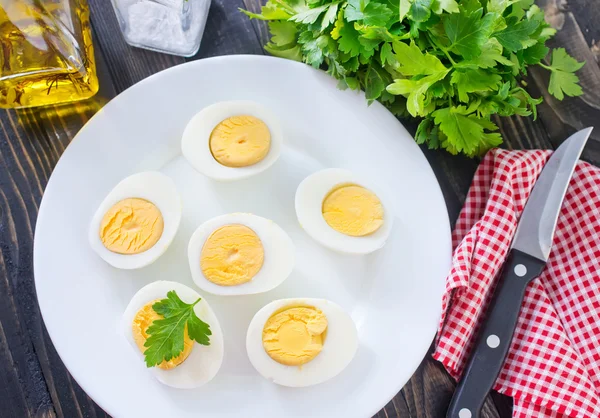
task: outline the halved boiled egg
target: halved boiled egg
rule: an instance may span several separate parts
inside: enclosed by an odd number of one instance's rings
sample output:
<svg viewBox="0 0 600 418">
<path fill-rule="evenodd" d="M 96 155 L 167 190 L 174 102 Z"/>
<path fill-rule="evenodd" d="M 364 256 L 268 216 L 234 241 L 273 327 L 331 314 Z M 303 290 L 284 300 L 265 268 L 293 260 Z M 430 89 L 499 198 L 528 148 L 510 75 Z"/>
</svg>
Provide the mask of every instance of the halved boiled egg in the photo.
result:
<svg viewBox="0 0 600 418">
<path fill-rule="evenodd" d="M 391 206 L 377 189 L 358 178 L 349 171 L 341 169 L 324 169 L 309 176 L 302 181 L 297 189 L 295 197 L 295 206 L 297 217 L 302 228 L 314 239 L 322 245 L 336 251 L 354 254 L 365 254 L 375 251 L 383 246 L 388 238 L 392 228 L 393 221 Z"/>
<path fill-rule="evenodd" d="M 339 374 L 350 362 L 354 356 L 358 345 L 357 329 L 351 317 L 336 304 L 324 299 L 298 298 L 277 300 L 270 303 L 257 312 L 249 325 L 246 342 L 247 353 L 252 364 L 262 376 L 280 385 L 294 387 L 303 387 L 318 384 L 330 379 Z"/>
<path fill-rule="evenodd" d="M 269 291 L 283 282 L 292 272 L 295 262 L 295 250 L 293 242 L 284 230 L 272 221 L 252 214 L 244 213 L 234 213 L 215 217 L 202 224 L 194 233 L 189 241 L 188 250 L 189 265 L 194 282 L 203 290 L 217 295 L 231 295 L 254 294 Z"/>
<path fill-rule="evenodd" d="M 213 179 L 226 181 L 246 178 L 266 170 L 277 160 L 281 152 L 283 137 L 278 119 L 270 110 L 259 104 L 251 101 L 230 101 L 216 103 L 203 109 L 190 120 L 184 131 L 182 139 L 182 154 L 197 171 Z"/>
<path fill-rule="evenodd" d="M 89 241 L 92 248 L 108 263 L 115 267 L 123 269 L 134 269 L 143 267 L 153 262 L 166 251 L 176 234 L 181 220 L 182 206 L 181 200 L 174 183 L 170 178 L 159 172 L 150 171 L 133 174 L 119 182 L 103 200 L 93 217 L 89 231 Z"/>
<path fill-rule="evenodd" d="M 193 307 L 195 315 L 210 327 L 209 345 L 201 345 L 191 339 L 187 333 L 187 324 L 184 330 L 184 348 L 180 355 L 150 368 L 155 377 L 162 383 L 172 387 L 185 389 L 198 387 L 208 382 L 216 375 L 222 364 L 224 352 L 223 337 L 219 322 L 208 303 L 194 290 L 180 283 L 168 281 L 158 281 L 146 285 L 135 294 L 124 312 L 122 320 L 122 332 L 124 336 L 139 356 L 140 363 L 144 365 L 144 351 L 148 348 L 144 346 L 148 336 L 147 328 L 155 322 L 164 318 L 154 310 L 153 306 L 156 302 L 165 299 L 170 291 L 174 291 L 179 299 L 185 303 L 192 304 L 199 300 Z"/>
</svg>

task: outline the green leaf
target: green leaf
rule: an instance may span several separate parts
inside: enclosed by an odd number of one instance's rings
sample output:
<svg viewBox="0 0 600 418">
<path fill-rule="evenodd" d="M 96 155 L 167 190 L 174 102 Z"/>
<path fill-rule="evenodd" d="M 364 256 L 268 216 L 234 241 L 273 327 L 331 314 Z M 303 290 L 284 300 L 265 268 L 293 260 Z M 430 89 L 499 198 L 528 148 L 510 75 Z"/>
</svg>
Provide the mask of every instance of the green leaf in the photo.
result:
<svg viewBox="0 0 600 418">
<path fill-rule="evenodd" d="M 303 57 L 301 49 L 299 45 L 295 45 L 291 47 L 287 48 L 283 48 L 271 43 L 269 43 L 264 46 L 265 51 L 274 56 L 275 56 L 301 62 Z"/>
<path fill-rule="evenodd" d="M 411 2 L 412 4 L 410 10 L 410 17 L 416 22 L 423 22 L 427 20 L 431 15 L 431 8 L 434 0 L 412 0 Z"/>
<path fill-rule="evenodd" d="M 445 77 L 449 70 L 444 71 L 426 76 L 417 80 L 413 79 L 397 79 L 387 87 L 387 91 L 396 95 L 402 95 L 407 97 L 407 109 L 412 116 L 425 116 L 426 112 L 425 94 L 431 85 Z"/>
<path fill-rule="evenodd" d="M 460 3 L 460 9 L 468 14 L 476 11 L 481 8 L 482 8 L 482 3 L 478 0 L 461 0 Z"/>
<path fill-rule="evenodd" d="M 497 13 L 501 15 L 508 7 L 514 3 L 518 2 L 520 0 L 488 0 L 487 7 L 487 11 L 489 12 L 493 12 Z"/>
<path fill-rule="evenodd" d="M 212 333 L 208 324 L 199 319 L 196 315 L 191 315 L 187 322 L 188 328 L 188 333 L 189 337 L 202 345 L 210 346 L 210 340 L 209 336 L 213 334 Z"/>
<path fill-rule="evenodd" d="M 359 38 L 360 33 L 355 29 L 353 24 L 349 23 L 340 23 L 339 24 L 340 20 L 336 21 L 336 26 L 332 34 L 332 38 L 336 39 L 334 34 L 337 34 L 338 38 L 338 43 L 340 51 L 344 52 L 351 56 L 358 56 L 362 50 Z"/>
<path fill-rule="evenodd" d="M 482 17 L 483 9 L 481 8 L 469 13 L 463 12 L 456 14 L 452 14 L 444 15 L 443 24 L 446 34 L 450 42 L 450 50 L 462 56 L 466 59 L 471 59 L 477 57 L 481 52 L 481 47 L 485 44 L 489 37 L 494 19 L 494 15 L 488 14 Z"/>
<path fill-rule="evenodd" d="M 365 80 L 365 96 L 367 100 L 371 101 L 376 99 L 380 97 L 386 86 L 381 74 L 381 69 L 379 72 L 377 68 L 375 63 L 368 68 Z"/>
<path fill-rule="evenodd" d="M 262 6 L 260 14 L 256 14 L 243 9 L 239 9 L 242 13 L 246 14 L 249 18 L 253 19 L 251 18 L 262 20 L 285 20 L 289 19 L 293 15 L 287 10 L 285 10 L 273 2 L 269 2 L 264 6 Z"/>
<path fill-rule="evenodd" d="M 467 110 L 464 106 L 440 108 L 432 113 L 435 122 L 446 137 L 445 143 L 442 145 L 452 153 L 462 152 L 470 156 L 475 156 L 488 149 L 501 143 L 501 138 L 499 134 L 484 133 L 484 128 L 490 130 L 496 130 L 497 128 L 492 122 L 483 118 L 479 118 L 473 114 L 466 114 Z"/>
<path fill-rule="evenodd" d="M 336 19 L 339 4 L 338 3 L 334 3 L 329 6 L 326 13 L 324 14 L 321 25 L 321 31 L 325 31 Z"/>
<path fill-rule="evenodd" d="M 301 48 L 304 55 L 304 61 L 308 64 L 316 68 L 319 68 L 328 54 L 336 48 L 333 45 L 333 41 L 329 35 L 321 35 L 315 38 L 312 37 L 316 34 L 310 31 L 306 31 L 301 33 L 298 42 L 302 45 Z"/>
<path fill-rule="evenodd" d="M 525 17 L 525 11 L 529 9 L 534 3 L 534 0 L 517 0 L 512 6 L 512 10 L 509 16 L 513 16 L 519 19 L 521 19 L 524 15 Z"/>
<path fill-rule="evenodd" d="M 537 107 L 542 101 L 541 97 L 537 99 L 532 98 L 530 94 L 524 89 L 519 87 L 514 93 L 514 97 L 524 104 L 528 106 L 531 112 L 535 121 L 537 118 Z"/>
<path fill-rule="evenodd" d="M 402 22 L 407 15 L 412 5 L 412 0 L 400 0 L 399 3 L 399 21 Z"/>
<path fill-rule="evenodd" d="M 474 69 L 481 68 L 493 68 L 497 66 L 497 63 L 508 66 L 513 66 L 514 63 L 502 55 L 502 47 L 496 38 L 489 38 L 485 44 L 481 48 L 481 54 L 475 58 L 459 62 L 456 66 L 458 68 L 470 68 Z"/>
<path fill-rule="evenodd" d="M 285 21 L 272 21 L 268 23 L 268 24 L 271 35 L 271 42 L 278 46 L 282 46 L 287 45 L 296 41 L 297 29 L 295 24 L 291 22 Z"/>
<path fill-rule="evenodd" d="M 418 144 L 423 144 L 427 142 L 429 138 L 431 130 L 434 126 L 433 120 L 429 118 L 424 118 L 420 123 L 418 127 L 415 135 L 415 139 Z"/>
<path fill-rule="evenodd" d="M 307 24 L 315 23 L 324 11 L 325 12 L 329 7 L 329 5 L 323 5 L 325 6 L 316 7 L 297 14 L 289 18 L 290 21 Z"/>
<path fill-rule="evenodd" d="M 583 66 L 586 62 L 577 62 L 573 57 L 569 56 L 564 48 L 553 49 L 551 66 L 546 68 L 550 69 L 551 73 L 548 92 L 561 101 L 565 95 L 573 97 L 583 94 L 581 87 L 578 83 L 580 79 L 573 73 Z"/>
<path fill-rule="evenodd" d="M 189 337 L 200 344 L 209 345 L 211 332 L 210 326 L 199 319 L 194 312 L 194 306 L 201 300 L 200 298 L 191 304 L 184 303 L 174 291 L 168 291 L 167 298 L 154 303 L 152 307 L 155 312 L 163 317 L 154 321 L 146 330 L 148 337 L 144 345 L 145 349 L 144 356 L 147 367 L 152 367 L 176 357 L 183 352 L 186 326 Z"/>
<path fill-rule="evenodd" d="M 447 71 L 447 69 L 437 57 L 427 53 L 423 53 L 419 47 L 412 41 L 410 46 L 402 42 L 393 42 L 393 48 L 396 59 L 400 65 L 397 71 L 406 76 L 417 75 L 421 74 L 426 75 Z"/>
<path fill-rule="evenodd" d="M 567 72 L 574 72 L 579 70 L 584 66 L 585 62 L 579 62 L 568 54 L 564 48 L 557 48 L 553 50 L 552 57 L 552 61 L 551 65 L 552 69 Z"/>
<path fill-rule="evenodd" d="M 530 65 L 538 64 L 540 62 L 546 57 L 549 51 L 549 48 L 545 46 L 543 42 L 541 42 L 522 50 L 523 61 Z"/>
<path fill-rule="evenodd" d="M 391 10 L 383 4 L 375 1 L 363 0 L 348 0 L 346 9 L 345 10 L 345 17 L 348 22 L 361 21 L 365 24 L 371 26 L 386 26 L 393 14 Z"/>
<path fill-rule="evenodd" d="M 510 51 L 515 52 L 525 47 L 525 43 L 530 39 L 530 35 L 535 32 L 539 25 L 538 20 L 525 20 L 518 22 L 515 17 L 510 17 L 507 21 L 507 27 L 501 31 L 497 32 L 493 35 L 504 47 Z"/>
<path fill-rule="evenodd" d="M 398 68 L 399 64 L 392 50 L 392 47 L 390 43 L 385 43 L 381 45 L 380 52 L 380 60 L 383 66 L 389 65 L 394 68 Z"/>
<path fill-rule="evenodd" d="M 380 41 L 389 42 L 394 41 L 400 39 L 400 37 L 389 32 L 387 28 L 383 27 L 361 25 L 357 23 L 355 25 L 355 29 L 360 32 L 360 36 L 366 39 Z"/>
<path fill-rule="evenodd" d="M 433 4 L 432 10 L 437 14 L 442 14 L 444 11 L 448 13 L 459 13 L 459 8 L 458 3 L 454 0 L 435 0 Z"/>
<path fill-rule="evenodd" d="M 500 75 L 491 73 L 484 70 L 468 70 L 464 71 L 454 71 L 451 76 L 451 83 L 456 85 L 460 101 L 464 103 L 469 103 L 469 98 L 468 93 L 488 91 L 497 89 L 502 79 Z"/>
</svg>

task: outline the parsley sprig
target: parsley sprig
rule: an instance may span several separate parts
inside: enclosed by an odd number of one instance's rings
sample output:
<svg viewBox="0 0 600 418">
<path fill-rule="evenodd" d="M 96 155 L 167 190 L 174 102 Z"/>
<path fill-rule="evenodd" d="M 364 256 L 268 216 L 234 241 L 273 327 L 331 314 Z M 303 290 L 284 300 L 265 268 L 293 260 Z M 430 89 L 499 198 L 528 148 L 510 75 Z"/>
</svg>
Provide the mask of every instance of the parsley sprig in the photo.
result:
<svg viewBox="0 0 600 418">
<path fill-rule="evenodd" d="M 271 37 L 264 49 L 272 55 L 299 61 L 324 69 L 338 79 L 340 88 L 364 89 L 368 101 L 379 100 L 398 116 L 410 115 L 420 119 L 416 140 L 433 148 L 444 148 L 450 152 L 476 156 L 501 143 L 502 138 L 495 123 L 491 119 L 492 115 L 507 116 L 516 115 L 537 117 L 536 107 L 543 99 L 531 97 L 522 78 L 527 74 L 528 66 L 538 65 L 550 71 L 549 93 L 558 99 L 583 94 L 575 72 L 583 67 L 561 47 L 552 51 L 551 62 L 545 61 L 550 51 L 544 44 L 556 33 L 545 21 L 543 11 L 529 0 L 269 0 L 259 14 L 244 11 L 249 17 L 268 21 Z"/>
<path fill-rule="evenodd" d="M 156 320 L 146 329 L 149 336 L 144 345 L 146 349 L 144 354 L 147 367 L 154 367 L 163 361 L 168 361 L 180 355 L 184 348 L 184 339 L 187 324 L 187 333 L 191 339 L 203 345 L 210 345 L 209 337 L 212 333 L 209 325 L 198 318 L 194 311 L 194 307 L 202 298 L 198 298 L 193 304 L 188 304 L 182 301 L 174 291 L 168 291 L 167 298 L 159 301 L 152 305 L 153 310 L 164 318 Z"/>
</svg>

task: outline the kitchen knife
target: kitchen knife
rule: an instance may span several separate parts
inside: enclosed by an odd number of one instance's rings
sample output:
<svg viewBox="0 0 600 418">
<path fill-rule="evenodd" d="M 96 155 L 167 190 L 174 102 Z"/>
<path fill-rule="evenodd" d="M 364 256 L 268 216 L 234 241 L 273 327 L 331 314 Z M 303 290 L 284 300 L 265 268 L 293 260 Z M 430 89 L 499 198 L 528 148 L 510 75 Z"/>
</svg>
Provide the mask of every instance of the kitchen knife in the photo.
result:
<svg viewBox="0 0 600 418">
<path fill-rule="evenodd" d="M 501 369 L 509 348 L 518 318 L 521 305 L 527 285 L 541 273 L 549 257 L 558 216 L 571 178 L 582 151 L 591 133 L 592 128 L 586 128 L 574 134 L 558 147 L 547 162 L 537 180 L 521 215 L 508 257 L 501 274 L 499 281 L 465 370 L 452 399 L 447 414 L 447 418 L 478 418 L 483 404 Z"/>
</svg>

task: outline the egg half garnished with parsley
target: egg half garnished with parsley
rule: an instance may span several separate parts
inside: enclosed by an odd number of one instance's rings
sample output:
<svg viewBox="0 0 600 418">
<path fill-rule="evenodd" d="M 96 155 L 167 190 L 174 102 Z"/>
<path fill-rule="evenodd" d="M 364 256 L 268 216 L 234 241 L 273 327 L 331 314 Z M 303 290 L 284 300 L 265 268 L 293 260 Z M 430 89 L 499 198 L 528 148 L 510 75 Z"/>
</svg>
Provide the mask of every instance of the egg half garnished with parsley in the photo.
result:
<svg viewBox="0 0 600 418">
<path fill-rule="evenodd" d="M 367 254 L 383 247 L 391 232 L 393 221 L 391 206 L 383 194 L 374 186 L 359 178 L 349 171 L 341 169 L 325 169 L 308 176 L 298 186 L 295 197 L 295 208 L 297 217 L 302 228 L 314 239 L 322 245 L 336 251 L 354 254 Z"/>
<path fill-rule="evenodd" d="M 119 182 L 108 194 L 100 204 L 92 219 L 89 231 L 89 242 L 94 251 L 108 263 L 115 267 L 123 269 L 134 269 L 143 267 L 153 262 L 166 251 L 173 240 L 180 224 L 182 209 L 181 199 L 173 181 L 167 176 L 159 172 L 150 171 L 133 174 Z"/>
<path fill-rule="evenodd" d="M 277 117 L 268 109 L 262 105 L 251 101 L 230 101 L 216 103 L 203 109 L 189 121 L 183 133 L 181 146 L 183 156 L 197 171 L 213 179 L 227 181 L 246 178 L 266 170 L 277 160 L 281 152 L 283 137 Z"/>
<path fill-rule="evenodd" d="M 175 388 L 195 388 L 207 383 L 216 375 L 222 364 L 224 351 L 223 337 L 220 325 L 214 313 L 206 300 L 194 290 L 180 283 L 168 281 L 158 281 L 148 284 L 136 293 L 125 310 L 122 320 L 122 333 L 136 353 L 141 365 L 145 364 L 158 380 L 162 383 Z"/>
<path fill-rule="evenodd" d="M 256 313 L 248 327 L 246 346 L 249 359 L 257 371 L 264 377 L 280 385 L 294 387 L 310 386 L 324 382 L 336 376 L 351 362 L 357 350 L 358 340 L 356 327 L 351 317 L 336 304 L 325 299 L 298 298 L 277 300 L 270 303 Z"/>
<path fill-rule="evenodd" d="M 295 264 L 295 247 L 287 233 L 273 221 L 248 213 L 234 213 L 216 217 L 202 224 L 193 234 L 188 244 L 188 256 L 190 269 L 193 280 L 202 290 L 219 295 L 233 295 L 254 294 L 269 291 L 283 282 L 291 273 Z"/>
</svg>

